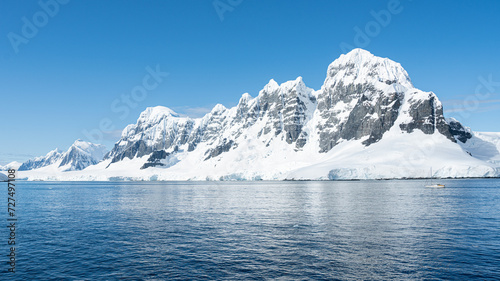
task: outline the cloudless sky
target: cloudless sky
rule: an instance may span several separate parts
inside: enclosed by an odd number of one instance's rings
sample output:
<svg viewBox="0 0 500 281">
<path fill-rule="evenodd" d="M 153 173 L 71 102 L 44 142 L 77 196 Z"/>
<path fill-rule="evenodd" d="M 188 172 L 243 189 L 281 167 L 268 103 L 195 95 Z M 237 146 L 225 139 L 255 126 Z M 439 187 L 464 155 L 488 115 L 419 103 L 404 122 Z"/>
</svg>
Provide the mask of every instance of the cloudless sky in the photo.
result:
<svg viewBox="0 0 500 281">
<path fill-rule="evenodd" d="M 25 161 L 30 157 L 43 155 L 56 147 L 65 150 L 78 138 L 89 140 L 83 132 L 98 129 L 101 120 L 108 120 L 113 129 L 103 135 L 102 142 L 110 148 L 119 138 L 120 132 L 127 124 L 134 123 L 145 107 L 160 105 L 169 107 L 182 114 L 198 117 L 210 110 L 217 102 L 229 107 L 236 105 L 241 95 L 247 91 L 254 97 L 272 77 L 280 83 L 302 76 L 307 86 L 318 90 L 325 79 L 327 66 L 343 53 L 342 44 L 363 48 L 378 56 L 387 57 L 401 63 L 418 89 L 435 92 L 443 103 L 447 117 L 455 117 L 475 131 L 500 131 L 500 35 L 500 1 L 399 1 L 399 13 L 392 13 L 389 21 L 375 24 L 375 14 L 386 11 L 393 1 L 310 1 L 278 0 L 128 1 L 67 0 L 68 4 L 48 5 L 52 12 L 44 18 L 44 8 L 36 1 L 1 0 L 0 5 L 0 82 L 2 132 L 0 139 L 0 165 L 14 160 Z M 110 109 L 113 102 L 142 84 L 148 67 L 170 73 L 127 114 Z M 37 32 L 29 38 L 22 36 L 27 22 L 39 24 Z M 12 44 L 12 34 L 25 37 L 25 42 Z M 357 29 L 362 30 L 369 40 L 360 41 Z M 493 81 L 489 88 L 478 86 L 485 80 Z M 54 0 L 40 0 L 41 3 L 59 3 Z"/>
</svg>

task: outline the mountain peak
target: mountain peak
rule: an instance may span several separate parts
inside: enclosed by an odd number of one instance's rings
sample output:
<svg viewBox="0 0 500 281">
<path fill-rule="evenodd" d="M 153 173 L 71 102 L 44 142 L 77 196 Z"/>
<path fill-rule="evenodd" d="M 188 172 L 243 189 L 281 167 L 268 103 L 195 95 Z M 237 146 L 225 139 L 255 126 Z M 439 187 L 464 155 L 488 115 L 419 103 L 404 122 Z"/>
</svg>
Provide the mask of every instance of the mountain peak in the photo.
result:
<svg viewBox="0 0 500 281">
<path fill-rule="evenodd" d="M 144 110 L 140 115 L 139 119 L 137 120 L 140 121 L 155 122 L 162 119 L 166 117 L 180 117 L 180 115 L 171 109 L 167 107 L 163 106 L 156 106 L 154 107 L 149 107 Z"/>
<path fill-rule="evenodd" d="M 277 89 L 279 88 L 279 84 L 273 79 L 269 79 L 271 80 L 264 86 L 263 90 L 267 92 L 272 92 Z"/>
<path fill-rule="evenodd" d="M 239 104 L 246 103 L 252 99 L 252 96 L 248 93 L 244 93 L 240 99 L 239 102 Z"/>
<path fill-rule="evenodd" d="M 228 109 L 225 106 L 219 103 L 218 105 L 217 103 L 211 111 L 211 113 L 218 113 L 226 111 Z"/>
<path fill-rule="evenodd" d="M 179 114 L 177 113 L 173 110 L 167 107 L 163 106 L 157 106 L 153 107 L 147 107 L 145 111 L 149 112 L 152 114 L 160 114 L 169 115 L 173 117 L 179 117 Z"/>
<path fill-rule="evenodd" d="M 46 156 L 49 156 L 63 153 L 64 152 L 60 149 L 58 148 L 56 148 L 52 150 L 47 153 Z"/>
<path fill-rule="evenodd" d="M 352 50 L 349 53 L 341 55 L 339 59 L 345 57 L 350 59 L 348 60 L 361 61 L 366 61 L 371 59 L 375 57 L 373 54 L 366 50 L 360 48 L 356 48 Z"/>
<path fill-rule="evenodd" d="M 77 141 L 76 139 L 72 145 L 73 146 L 77 146 L 79 147 L 84 146 L 90 144 L 92 144 L 88 142 L 81 139 L 77 139 Z"/>
<path fill-rule="evenodd" d="M 71 146 L 69 149 L 70 150 L 73 148 L 78 148 L 85 151 L 88 150 L 92 150 L 96 148 L 103 149 L 105 149 L 105 146 L 101 144 L 96 144 L 79 139 L 77 139 Z"/>
<path fill-rule="evenodd" d="M 330 64 L 328 68 L 326 84 L 330 79 L 330 83 L 334 83 L 340 81 L 344 84 L 355 83 L 353 84 L 375 83 L 379 82 L 387 84 L 397 83 L 409 88 L 413 88 L 413 85 L 409 76 L 405 69 L 398 63 L 387 58 L 378 57 L 363 49 L 357 48 L 346 54 L 341 55 L 340 57 Z"/>
<path fill-rule="evenodd" d="M 304 88 L 306 87 L 304 81 L 303 83 L 303 78 L 300 76 L 295 79 L 296 80 L 291 80 L 283 83 L 279 86 L 286 89 L 295 88 Z"/>
</svg>

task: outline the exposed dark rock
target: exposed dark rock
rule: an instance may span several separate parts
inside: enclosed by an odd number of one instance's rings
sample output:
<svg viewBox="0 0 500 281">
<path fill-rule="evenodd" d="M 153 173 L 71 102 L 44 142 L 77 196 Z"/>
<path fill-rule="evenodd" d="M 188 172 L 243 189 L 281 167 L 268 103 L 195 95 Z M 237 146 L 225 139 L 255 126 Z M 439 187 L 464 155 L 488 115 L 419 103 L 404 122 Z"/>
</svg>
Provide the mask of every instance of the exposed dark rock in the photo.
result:
<svg viewBox="0 0 500 281">
<path fill-rule="evenodd" d="M 152 147 L 147 145 L 144 141 L 140 140 L 138 140 L 127 147 L 123 149 L 113 157 L 111 163 L 115 163 L 124 159 L 125 158 L 133 159 L 135 157 L 141 157 L 145 155 L 149 154 L 154 151 Z M 117 144 L 116 143 L 115 148 L 119 145 Z"/>
<path fill-rule="evenodd" d="M 459 141 L 466 144 L 467 140 L 472 139 L 472 135 L 470 131 L 465 129 L 463 125 L 459 122 L 455 120 L 450 120 L 449 123 L 450 133 Z"/>
<path fill-rule="evenodd" d="M 163 150 L 158 150 L 160 151 L 156 151 L 152 152 L 146 163 L 141 167 L 141 169 L 145 169 L 150 167 L 163 166 L 165 165 L 160 162 L 160 161 L 167 158 L 167 157 L 171 154 Z"/>
<path fill-rule="evenodd" d="M 320 152 L 326 152 L 333 148 L 341 139 L 349 140 L 367 137 L 369 138 L 362 143 L 369 145 L 380 140 L 385 132 L 389 130 L 397 119 L 403 96 L 403 93 L 397 93 L 385 94 L 375 89 L 371 84 L 356 84 L 344 85 L 341 81 L 319 98 L 321 100 L 318 104 L 318 109 L 322 108 L 321 116 L 327 120 L 320 128 Z M 336 103 L 341 103 L 346 104 L 345 108 L 341 111 L 334 110 Z M 353 109 L 347 106 L 356 100 Z M 347 114 L 347 119 L 342 119 L 342 115 Z"/>
<path fill-rule="evenodd" d="M 236 143 L 232 140 L 223 139 L 222 143 L 214 148 L 205 153 L 209 155 L 204 159 L 205 161 L 209 159 L 217 156 L 225 152 L 229 151 L 235 144 Z"/>
<path fill-rule="evenodd" d="M 409 115 L 414 119 L 410 122 L 405 124 L 401 124 L 400 128 L 404 131 L 411 133 L 416 129 L 420 130 L 426 134 L 433 134 L 436 128 L 440 134 L 442 134 L 452 141 L 456 142 L 454 138 L 450 132 L 450 128 L 443 115 L 443 109 L 441 105 L 436 103 L 436 98 L 434 94 L 430 94 L 429 98 L 425 100 L 421 101 L 415 101 L 410 108 Z"/>
</svg>

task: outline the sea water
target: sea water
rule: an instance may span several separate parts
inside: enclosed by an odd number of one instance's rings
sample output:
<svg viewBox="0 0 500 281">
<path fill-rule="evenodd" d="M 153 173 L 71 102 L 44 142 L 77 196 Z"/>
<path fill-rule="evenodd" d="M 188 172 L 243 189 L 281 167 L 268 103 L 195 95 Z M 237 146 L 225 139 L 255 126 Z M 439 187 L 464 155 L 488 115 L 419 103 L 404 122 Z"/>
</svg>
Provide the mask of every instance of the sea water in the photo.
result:
<svg viewBox="0 0 500 281">
<path fill-rule="evenodd" d="M 480 180 L 446 180 L 444 189 L 425 188 L 425 181 L 372 181 L 230 182 L 17 182 L 16 273 L 8 273 L 8 228 L 1 229 L 0 254 L 3 259 L 0 280 L 256 280 L 269 279 L 292 280 L 423 280 L 491 280 L 500 278 L 500 179 L 484 179 Z M 5 183 L 0 218 L 7 226 L 7 187 Z"/>
</svg>

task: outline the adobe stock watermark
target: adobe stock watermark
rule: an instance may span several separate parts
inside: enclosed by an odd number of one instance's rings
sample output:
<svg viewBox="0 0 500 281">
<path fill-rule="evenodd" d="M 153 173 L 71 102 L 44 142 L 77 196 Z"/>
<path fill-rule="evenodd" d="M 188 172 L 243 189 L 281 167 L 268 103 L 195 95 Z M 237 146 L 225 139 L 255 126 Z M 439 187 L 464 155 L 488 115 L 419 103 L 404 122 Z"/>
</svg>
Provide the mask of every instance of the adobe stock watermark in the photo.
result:
<svg viewBox="0 0 500 281">
<path fill-rule="evenodd" d="M 358 48 L 366 48 L 370 44 L 372 39 L 376 37 L 381 33 L 383 28 L 387 27 L 391 22 L 394 15 L 400 14 L 404 9 L 402 5 L 400 0 L 389 0 L 385 9 L 378 11 L 371 10 L 370 13 L 373 19 L 365 24 L 363 28 L 356 26 L 352 29 L 356 32 L 353 39 L 353 45 L 346 42 L 342 42 L 339 46 L 343 53 L 347 53 L 353 49 Z M 405 0 L 408 1 L 413 1 L 411 0 Z"/>
<path fill-rule="evenodd" d="M 493 81 L 493 75 L 489 74 L 487 78 L 480 76 L 478 78 L 478 83 L 475 89 L 474 94 L 468 96 L 455 108 L 449 111 L 459 115 L 458 118 L 466 119 L 470 117 L 472 113 L 479 110 L 482 103 L 488 103 L 490 98 L 496 93 L 494 92 L 500 92 L 500 82 Z"/>
<path fill-rule="evenodd" d="M 149 93 L 155 90 L 164 80 L 170 74 L 160 70 L 160 65 L 157 64 L 155 68 L 148 66 L 145 69 L 147 73 L 142 79 L 141 83 L 131 89 L 130 93 L 124 94 L 112 101 L 110 108 L 113 113 L 118 115 L 118 116 L 122 121 L 130 114 L 130 110 L 137 107 L 139 103 L 143 101 L 148 97 Z M 113 124 L 113 120 L 109 117 L 103 117 L 99 123 L 98 128 L 90 130 L 83 129 L 82 132 L 89 141 L 93 143 L 100 143 L 104 138 L 105 133 L 115 130 L 115 126 Z"/>
<path fill-rule="evenodd" d="M 221 22 L 223 22 L 225 18 L 224 14 L 228 12 L 233 12 L 236 7 L 240 5 L 243 1 L 244 0 L 213 0 L 212 4 Z"/>
<path fill-rule="evenodd" d="M 37 3 L 41 9 L 36 12 L 29 18 L 25 16 L 21 18 L 23 24 L 19 33 L 11 32 L 7 33 L 7 37 L 15 53 L 18 54 L 20 45 L 24 44 L 25 45 L 38 34 L 39 30 L 44 27 L 48 24 L 50 19 L 55 17 L 60 11 L 61 5 L 65 5 L 69 3 L 70 0 L 41 0 Z"/>
</svg>

